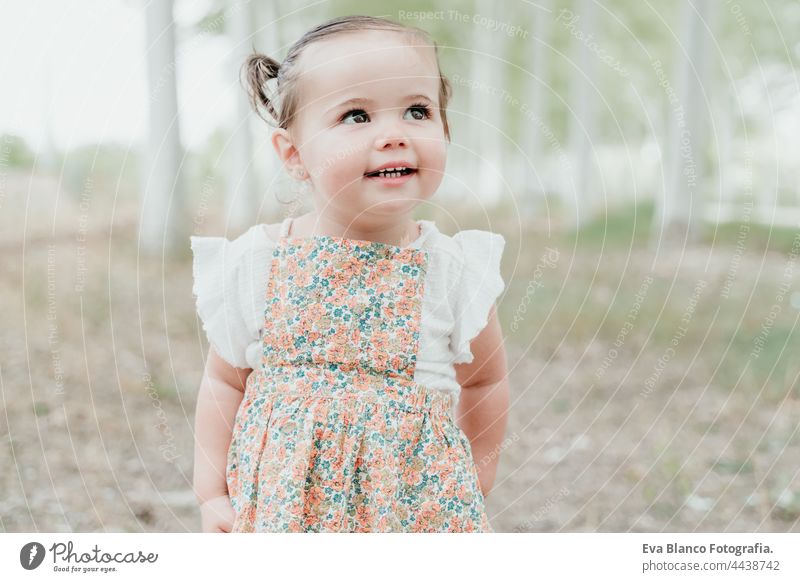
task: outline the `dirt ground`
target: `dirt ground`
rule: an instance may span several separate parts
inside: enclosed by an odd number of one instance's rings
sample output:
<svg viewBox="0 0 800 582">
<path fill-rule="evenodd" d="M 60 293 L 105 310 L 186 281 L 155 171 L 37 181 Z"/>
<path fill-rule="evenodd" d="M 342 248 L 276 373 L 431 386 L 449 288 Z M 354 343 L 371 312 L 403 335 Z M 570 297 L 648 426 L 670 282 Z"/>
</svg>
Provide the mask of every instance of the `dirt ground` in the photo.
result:
<svg viewBox="0 0 800 582">
<path fill-rule="evenodd" d="M 512 402 L 497 482 L 487 501 L 493 527 L 500 532 L 612 531 L 672 532 L 683 531 L 800 531 L 800 398 L 798 381 L 796 292 L 790 290 L 768 332 L 768 350 L 753 358 L 754 338 L 762 328 L 788 263 L 785 255 L 752 253 L 742 257 L 729 296 L 720 295 L 732 270 L 729 250 L 709 262 L 706 247 L 676 251 L 652 271 L 648 253 L 626 249 L 578 252 L 562 246 L 555 264 L 536 269 L 545 252 L 542 246 L 509 238 L 503 268 L 508 286 L 500 305 L 509 358 Z M 179 532 L 199 530 L 199 516 L 191 490 L 194 406 L 207 344 L 192 304 L 190 255 L 165 262 L 137 255 L 135 232 L 118 229 L 110 239 L 98 236 L 83 244 L 70 235 L 21 243 L 5 240 L 0 281 L 4 323 L 0 329 L 2 408 L 0 415 L 0 531 L 38 531 Z M 631 316 L 644 281 L 647 289 L 635 318 Z"/>
</svg>

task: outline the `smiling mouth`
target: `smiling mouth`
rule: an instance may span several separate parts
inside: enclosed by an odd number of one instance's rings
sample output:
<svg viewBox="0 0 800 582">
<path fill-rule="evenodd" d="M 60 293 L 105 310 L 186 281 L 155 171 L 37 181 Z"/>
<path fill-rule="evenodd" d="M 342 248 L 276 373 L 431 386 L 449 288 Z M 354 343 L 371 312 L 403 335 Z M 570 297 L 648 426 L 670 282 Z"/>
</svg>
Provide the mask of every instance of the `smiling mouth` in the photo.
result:
<svg viewBox="0 0 800 582">
<path fill-rule="evenodd" d="M 365 174 L 366 177 L 372 177 L 395 178 L 412 174 L 417 172 L 416 168 L 401 167 L 399 168 L 388 168 L 366 173 Z"/>
</svg>

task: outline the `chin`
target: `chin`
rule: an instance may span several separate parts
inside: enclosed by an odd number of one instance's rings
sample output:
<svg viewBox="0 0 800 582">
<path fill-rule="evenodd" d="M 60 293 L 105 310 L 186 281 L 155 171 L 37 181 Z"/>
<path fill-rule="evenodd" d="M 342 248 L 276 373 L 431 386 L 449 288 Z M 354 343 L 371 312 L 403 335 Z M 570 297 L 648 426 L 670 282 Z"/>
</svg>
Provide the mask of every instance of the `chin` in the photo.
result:
<svg viewBox="0 0 800 582">
<path fill-rule="evenodd" d="M 365 208 L 365 212 L 376 215 L 385 215 L 411 212 L 415 207 L 419 205 L 422 200 L 418 198 L 406 198 L 396 197 L 392 199 L 380 200 L 375 200 Z"/>
</svg>

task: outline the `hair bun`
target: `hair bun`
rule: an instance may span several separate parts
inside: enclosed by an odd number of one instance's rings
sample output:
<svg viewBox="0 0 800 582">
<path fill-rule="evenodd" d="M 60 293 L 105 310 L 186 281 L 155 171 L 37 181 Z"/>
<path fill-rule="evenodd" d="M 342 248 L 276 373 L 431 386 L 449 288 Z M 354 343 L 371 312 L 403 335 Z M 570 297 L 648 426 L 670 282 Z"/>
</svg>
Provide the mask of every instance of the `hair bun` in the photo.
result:
<svg viewBox="0 0 800 582">
<path fill-rule="evenodd" d="M 252 67 L 258 77 L 266 81 L 278 77 L 281 65 L 278 61 L 268 56 L 257 53 L 249 56 L 247 63 L 248 68 Z"/>
<path fill-rule="evenodd" d="M 251 104 L 255 110 L 266 122 L 271 121 L 260 114 L 260 109 L 265 109 L 274 122 L 278 122 L 279 116 L 265 90 L 265 86 L 267 82 L 279 76 L 281 65 L 278 61 L 266 55 L 258 53 L 254 53 L 248 56 L 242 68 L 242 81 L 248 93 Z"/>
</svg>

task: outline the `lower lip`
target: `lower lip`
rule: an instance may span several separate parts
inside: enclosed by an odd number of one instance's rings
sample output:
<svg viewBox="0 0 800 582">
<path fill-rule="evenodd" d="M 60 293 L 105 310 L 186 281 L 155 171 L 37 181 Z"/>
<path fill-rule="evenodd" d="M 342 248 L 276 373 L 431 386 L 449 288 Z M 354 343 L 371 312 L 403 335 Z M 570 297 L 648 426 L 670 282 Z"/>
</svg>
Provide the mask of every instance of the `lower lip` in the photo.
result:
<svg viewBox="0 0 800 582">
<path fill-rule="evenodd" d="M 408 174 L 393 178 L 376 176 L 365 176 L 365 178 L 369 180 L 374 181 L 382 185 L 391 186 L 395 186 L 402 185 L 416 175 L 418 173 L 415 171 Z"/>
</svg>

